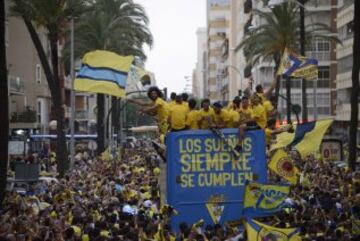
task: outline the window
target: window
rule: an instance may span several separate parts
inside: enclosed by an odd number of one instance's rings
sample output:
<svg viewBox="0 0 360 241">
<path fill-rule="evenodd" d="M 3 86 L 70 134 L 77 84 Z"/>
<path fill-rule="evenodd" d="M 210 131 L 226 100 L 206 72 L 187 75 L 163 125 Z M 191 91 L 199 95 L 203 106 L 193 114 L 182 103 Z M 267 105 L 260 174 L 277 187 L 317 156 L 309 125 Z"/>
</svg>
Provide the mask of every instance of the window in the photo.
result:
<svg viewBox="0 0 360 241">
<path fill-rule="evenodd" d="M 41 82 L 41 68 L 40 64 L 37 64 L 36 67 L 36 83 L 40 84 Z"/>
<path fill-rule="evenodd" d="M 41 102 L 39 99 L 37 102 L 37 122 L 40 123 L 41 123 Z"/>
<path fill-rule="evenodd" d="M 320 88 L 329 88 L 330 86 L 330 68 L 328 67 L 319 67 L 318 70 L 318 80 L 317 87 Z"/>
</svg>

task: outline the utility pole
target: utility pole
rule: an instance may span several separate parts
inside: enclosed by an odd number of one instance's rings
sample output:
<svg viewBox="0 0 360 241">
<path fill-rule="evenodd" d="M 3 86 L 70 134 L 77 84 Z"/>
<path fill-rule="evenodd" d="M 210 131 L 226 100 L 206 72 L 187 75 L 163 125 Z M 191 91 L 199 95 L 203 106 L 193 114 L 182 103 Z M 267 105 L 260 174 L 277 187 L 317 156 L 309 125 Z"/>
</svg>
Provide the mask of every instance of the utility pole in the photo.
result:
<svg viewBox="0 0 360 241">
<path fill-rule="evenodd" d="M 75 158 L 75 136 L 74 138 L 75 130 L 75 96 L 74 83 L 75 79 L 74 66 L 74 18 L 71 18 L 71 44 L 70 48 L 71 48 L 70 64 L 70 68 L 71 88 L 71 94 L 70 98 L 71 106 L 70 127 L 70 132 L 71 136 L 70 143 L 70 169 L 73 167 Z"/>
</svg>

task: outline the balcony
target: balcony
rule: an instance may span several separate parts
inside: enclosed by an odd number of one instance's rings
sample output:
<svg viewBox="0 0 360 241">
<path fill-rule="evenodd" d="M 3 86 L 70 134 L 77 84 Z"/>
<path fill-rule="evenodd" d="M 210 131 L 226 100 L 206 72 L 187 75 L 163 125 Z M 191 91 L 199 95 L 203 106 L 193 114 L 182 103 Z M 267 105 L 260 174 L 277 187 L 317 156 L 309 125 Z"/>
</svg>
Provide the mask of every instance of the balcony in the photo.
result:
<svg viewBox="0 0 360 241">
<path fill-rule="evenodd" d="M 75 115 L 77 120 L 87 120 L 88 118 L 88 112 L 86 111 L 76 111 L 76 114 Z"/>
<path fill-rule="evenodd" d="M 350 103 L 344 103 L 346 104 L 337 105 L 336 108 L 336 118 L 334 118 L 338 121 L 349 121 L 350 119 L 351 109 L 351 107 Z M 360 120 L 360 111 L 358 115 L 358 120 Z M 359 107 L 360 109 L 360 105 L 359 103 Z"/>
<path fill-rule="evenodd" d="M 32 110 L 30 107 L 26 107 L 26 110 L 22 112 L 13 112 L 11 115 L 10 122 L 13 123 L 34 123 L 37 121 L 36 118 L 36 111 Z"/>
<path fill-rule="evenodd" d="M 8 76 L 9 89 L 9 93 L 12 94 L 24 94 L 25 90 L 25 88 L 24 81 L 18 77 L 12 76 Z"/>
<path fill-rule="evenodd" d="M 318 60 L 319 62 L 322 61 L 331 61 L 330 57 L 331 59 L 330 52 L 328 51 L 315 52 L 313 51 L 307 51 L 306 53 L 306 57 L 310 58 L 314 58 Z"/>
<path fill-rule="evenodd" d="M 330 11 L 331 9 L 331 1 L 327 0 L 317 0 L 313 1 L 308 1 L 305 5 L 307 11 Z"/>
</svg>

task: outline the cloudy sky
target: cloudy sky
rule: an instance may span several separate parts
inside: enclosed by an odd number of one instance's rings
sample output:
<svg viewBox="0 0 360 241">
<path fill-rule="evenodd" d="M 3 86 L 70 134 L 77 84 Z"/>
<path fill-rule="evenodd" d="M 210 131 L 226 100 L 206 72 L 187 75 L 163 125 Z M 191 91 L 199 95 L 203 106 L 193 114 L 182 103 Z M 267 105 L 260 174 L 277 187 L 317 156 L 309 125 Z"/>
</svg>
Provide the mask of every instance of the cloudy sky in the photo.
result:
<svg viewBox="0 0 360 241">
<path fill-rule="evenodd" d="M 150 20 L 150 29 L 154 38 L 154 45 L 152 49 L 147 51 L 148 59 L 146 63 L 146 69 L 155 73 L 155 76 L 158 84 L 161 88 L 166 87 L 171 91 L 182 92 L 186 83 L 184 76 L 191 76 L 196 63 L 197 44 L 196 33 L 197 28 L 206 26 L 206 0 L 135 0 L 135 2 L 142 4 L 145 8 Z"/>
</svg>

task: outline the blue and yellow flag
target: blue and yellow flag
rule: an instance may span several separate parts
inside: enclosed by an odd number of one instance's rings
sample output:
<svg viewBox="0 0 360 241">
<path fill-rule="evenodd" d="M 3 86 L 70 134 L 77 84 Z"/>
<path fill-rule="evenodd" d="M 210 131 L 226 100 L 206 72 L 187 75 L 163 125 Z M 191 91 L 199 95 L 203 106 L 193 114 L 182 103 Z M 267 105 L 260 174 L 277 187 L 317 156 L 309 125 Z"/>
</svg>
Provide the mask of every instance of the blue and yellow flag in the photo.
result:
<svg viewBox="0 0 360 241">
<path fill-rule="evenodd" d="M 300 229 L 298 228 L 278 228 L 267 225 L 251 219 L 247 219 L 245 226 L 247 233 L 247 240 L 250 241 L 265 241 L 269 240 L 284 241 L 299 241 L 301 240 L 300 233 L 299 235 Z"/>
<path fill-rule="evenodd" d="M 315 59 L 311 58 L 307 58 L 303 56 L 301 56 L 290 50 L 286 48 L 283 55 L 278 71 L 278 75 L 283 75 L 291 77 L 300 78 L 304 78 L 308 80 L 316 79 L 318 76 L 318 61 Z"/>
<path fill-rule="evenodd" d="M 244 199 L 244 206 L 243 212 L 244 216 L 249 217 L 257 217 L 264 216 L 275 213 L 283 208 L 284 202 L 289 193 L 290 189 L 290 185 L 278 185 L 262 184 L 254 182 L 250 182 L 245 186 Z"/>
<path fill-rule="evenodd" d="M 109 51 L 96 50 L 88 53 L 84 55 L 82 62 L 82 66 L 76 77 L 74 85 L 74 89 L 78 91 L 90 92 L 97 93 L 101 93 L 114 96 L 121 97 L 125 97 L 125 89 L 129 71 L 134 58 L 133 56 L 121 56 Z"/>
<path fill-rule="evenodd" d="M 296 132 L 292 133 L 285 132 L 276 136 L 276 142 L 271 146 L 271 150 L 274 150 L 290 146 L 295 148 L 301 155 L 302 157 L 306 157 L 306 156 L 319 150 L 323 137 L 327 130 L 331 125 L 333 121 L 332 119 L 326 119 L 322 120 L 304 123 L 294 126 Z"/>
<path fill-rule="evenodd" d="M 299 172 L 297 168 L 295 166 L 292 159 L 291 158 L 283 149 L 278 149 L 272 157 L 268 165 L 269 168 L 277 174 L 290 182 L 290 183 L 295 184 L 297 183 Z"/>
</svg>

